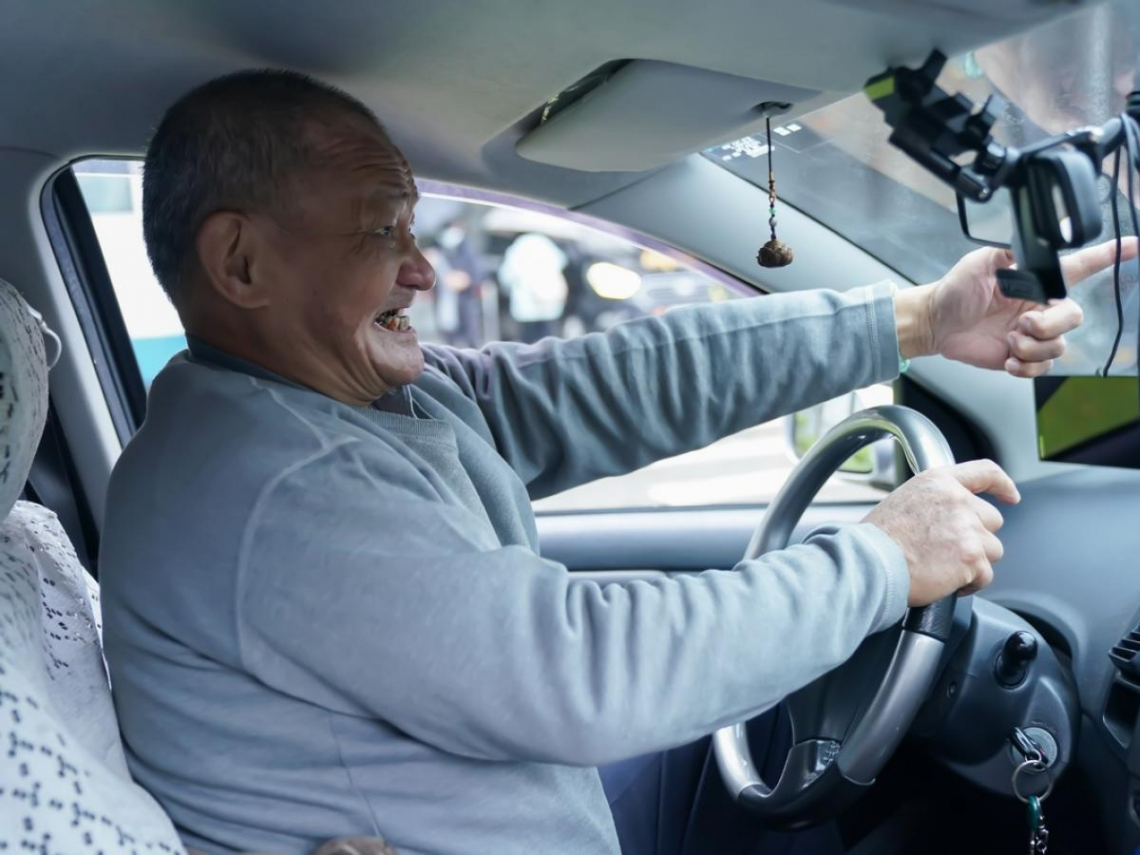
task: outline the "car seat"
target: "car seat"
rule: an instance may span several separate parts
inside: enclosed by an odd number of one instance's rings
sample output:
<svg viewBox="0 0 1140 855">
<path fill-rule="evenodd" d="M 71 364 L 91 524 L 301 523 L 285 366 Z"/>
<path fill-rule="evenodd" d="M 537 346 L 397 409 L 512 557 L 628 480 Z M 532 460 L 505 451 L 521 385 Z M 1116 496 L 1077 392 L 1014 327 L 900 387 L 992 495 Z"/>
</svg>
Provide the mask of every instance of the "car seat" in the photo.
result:
<svg viewBox="0 0 1140 855">
<path fill-rule="evenodd" d="M 0 851 L 74 855 L 166 853 L 188 855 L 171 822 L 158 803 L 129 777 L 102 652 L 98 585 L 81 565 L 64 529 L 51 509 L 20 500 L 44 426 L 48 401 L 47 365 L 41 321 L 14 287 L 0 279 L 0 641 L 0 836 Z M 337 838 L 320 847 L 317 855 L 395 855 L 394 850 L 377 838 Z"/>
</svg>

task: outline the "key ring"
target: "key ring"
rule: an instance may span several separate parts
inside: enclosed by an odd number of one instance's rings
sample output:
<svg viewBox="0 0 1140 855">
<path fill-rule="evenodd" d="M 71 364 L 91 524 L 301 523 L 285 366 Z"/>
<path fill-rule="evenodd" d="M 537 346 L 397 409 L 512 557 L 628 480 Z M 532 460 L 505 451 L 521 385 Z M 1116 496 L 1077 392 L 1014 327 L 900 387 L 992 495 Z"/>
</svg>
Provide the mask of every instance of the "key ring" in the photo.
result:
<svg viewBox="0 0 1140 855">
<path fill-rule="evenodd" d="M 1054 779 L 1047 766 L 1040 759 L 1028 759 L 1016 766 L 1011 779 L 1011 785 L 1014 795 L 1023 803 L 1028 803 L 1029 797 L 1022 795 L 1018 788 L 1018 776 L 1027 768 L 1036 767 L 1036 773 L 1044 772 L 1048 777 L 1048 783 L 1044 793 L 1037 797 L 1039 802 L 1043 802 L 1051 793 L 1054 785 Z"/>
</svg>

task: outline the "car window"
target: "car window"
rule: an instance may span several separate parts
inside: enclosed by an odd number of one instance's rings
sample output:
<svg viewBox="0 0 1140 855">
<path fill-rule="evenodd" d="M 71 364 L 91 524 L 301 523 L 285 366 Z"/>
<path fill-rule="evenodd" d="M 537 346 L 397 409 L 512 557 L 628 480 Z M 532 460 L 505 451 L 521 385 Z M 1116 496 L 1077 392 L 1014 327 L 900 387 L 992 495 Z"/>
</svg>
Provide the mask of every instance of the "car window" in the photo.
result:
<svg viewBox="0 0 1140 855">
<path fill-rule="evenodd" d="M 677 306 L 759 297 L 747 286 L 689 256 L 642 235 L 574 213 L 443 184 L 420 181 L 422 197 L 416 211 L 416 238 L 437 272 L 437 285 L 407 312 L 422 341 L 470 348 L 501 340 L 533 342 L 547 336 L 568 338 L 605 330 L 622 321 L 661 314 Z M 702 450 L 661 461 L 629 475 L 601 480 L 537 502 L 538 511 L 766 503 L 774 496 L 794 465 L 791 429 L 796 423 L 780 419 L 737 434 Z M 90 212 L 143 381 L 148 385 L 169 359 L 187 346 L 180 320 L 151 272 L 142 235 L 140 162 L 92 159 L 77 164 L 73 169 Z M 824 501 L 866 501 L 881 497 L 883 487 L 846 476 L 833 478 L 820 495 Z M 891 402 L 892 390 L 886 385 L 863 391 L 859 401 L 867 406 Z M 847 398 L 836 405 L 849 409 L 855 405 Z"/>
</svg>

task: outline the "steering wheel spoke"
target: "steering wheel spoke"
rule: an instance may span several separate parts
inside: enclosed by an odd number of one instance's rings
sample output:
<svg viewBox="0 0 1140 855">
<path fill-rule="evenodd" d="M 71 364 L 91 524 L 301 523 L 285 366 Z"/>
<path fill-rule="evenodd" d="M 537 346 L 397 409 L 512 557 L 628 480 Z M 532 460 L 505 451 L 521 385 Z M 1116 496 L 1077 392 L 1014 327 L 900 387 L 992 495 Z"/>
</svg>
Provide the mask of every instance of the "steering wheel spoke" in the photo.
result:
<svg viewBox="0 0 1140 855">
<path fill-rule="evenodd" d="M 892 651 L 896 646 L 900 631 L 898 627 L 867 637 L 843 668 L 829 672 L 791 695 L 784 701 L 790 718 L 794 740 L 826 739 L 841 743 L 848 737 L 857 721 L 871 701 L 866 690 L 866 685 L 879 685 L 885 675 Z"/>
<path fill-rule="evenodd" d="M 735 795 L 738 803 L 763 815 L 777 825 L 793 828 L 811 824 L 828 818 L 832 811 L 848 804 L 865 791 L 866 786 L 846 779 L 836 763 L 842 749 L 841 741 L 830 739 L 807 739 L 795 743 L 788 753 L 776 785 L 771 788 L 758 778 L 745 786 Z M 742 753 L 747 755 L 747 738 L 744 725 L 736 725 L 732 738 L 744 738 Z M 825 786 L 826 796 L 820 800 L 818 786 Z M 715 738 L 722 739 L 722 730 Z"/>
</svg>

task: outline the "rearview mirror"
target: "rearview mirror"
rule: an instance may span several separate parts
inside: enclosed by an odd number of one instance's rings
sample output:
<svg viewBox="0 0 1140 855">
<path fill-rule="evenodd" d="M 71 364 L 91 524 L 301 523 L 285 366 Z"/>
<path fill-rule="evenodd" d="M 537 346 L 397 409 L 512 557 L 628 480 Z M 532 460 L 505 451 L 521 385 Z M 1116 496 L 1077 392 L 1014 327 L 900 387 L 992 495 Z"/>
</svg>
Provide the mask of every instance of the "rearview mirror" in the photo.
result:
<svg viewBox="0 0 1140 855">
<path fill-rule="evenodd" d="M 794 459 L 799 460 L 829 430 L 844 419 L 867 406 L 861 399 L 858 393 L 852 392 L 793 414 L 785 418 L 785 439 L 789 452 Z M 865 483 L 888 490 L 898 486 L 894 440 L 886 439 L 864 447 L 845 462 L 839 469 L 839 474 L 847 480 Z"/>
<path fill-rule="evenodd" d="M 1002 188 L 996 192 L 988 202 L 982 203 L 957 195 L 958 216 L 963 234 L 971 241 L 981 245 L 1007 249 L 1011 248 L 1013 227 L 1011 199 L 1009 189 Z"/>
<path fill-rule="evenodd" d="M 971 241 L 988 246 L 1010 248 L 1013 244 L 1014 221 L 1018 223 L 1022 243 L 1029 242 L 1058 249 L 1081 247 L 1101 234 L 1102 224 L 1096 170 L 1088 156 L 1074 149 L 1060 149 L 1041 152 L 1028 159 L 1020 168 L 1025 178 L 1015 192 L 1003 187 L 983 204 L 956 194 L 958 213 L 963 234 Z M 1015 206 L 1012 191 L 1018 194 Z"/>
</svg>

